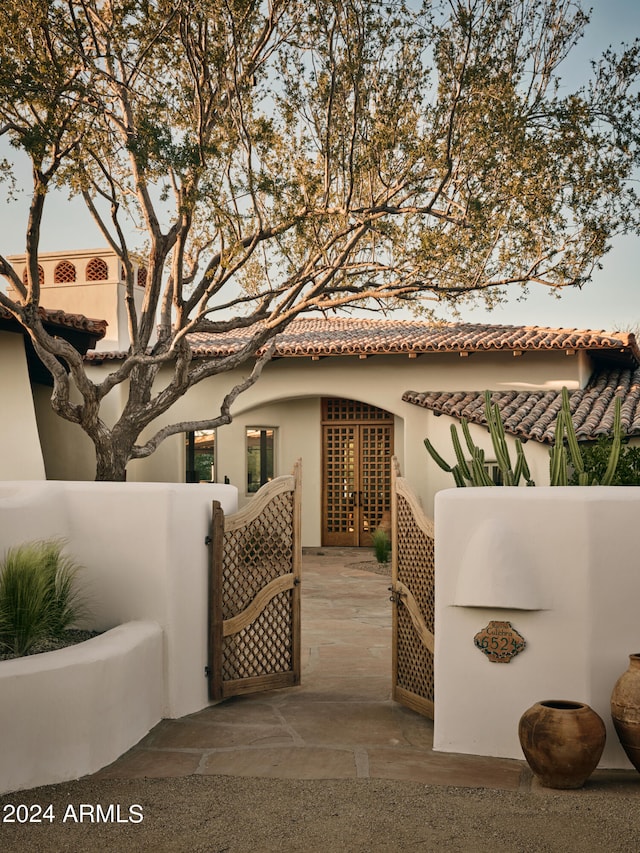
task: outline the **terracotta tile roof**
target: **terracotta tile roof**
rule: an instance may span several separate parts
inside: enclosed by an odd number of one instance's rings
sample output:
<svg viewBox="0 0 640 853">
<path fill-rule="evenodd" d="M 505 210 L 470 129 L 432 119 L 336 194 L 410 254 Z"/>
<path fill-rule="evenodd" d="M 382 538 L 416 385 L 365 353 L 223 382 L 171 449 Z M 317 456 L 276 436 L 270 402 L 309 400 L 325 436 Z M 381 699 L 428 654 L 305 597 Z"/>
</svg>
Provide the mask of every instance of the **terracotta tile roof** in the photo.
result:
<svg viewBox="0 0 640 853">
<path fill-rule="evenodd" d="M 621 413 L 623 429 L 627 435 L 640 435 L 640 369 L 621 368 L 596 371 L 585 388 L 570 392 L 572 417 L 578 440 L 591 440 L 612 433 L 615 397 L 622 397 Z M 522 438 L 553 443 L 557 413 L 561 407 L 561 390 L 545 391 L 494 391 L 491 398 L 500 407 L 506 431 Z M 484 392 L 422 392 L 408 391 L 403 394 L 403 400 L 433 411 L 458 418 L 465 417 L 469 422 L 485 425 L 484 408 Z"/>
<path fill-rule="evenodd" d="M 353 318 L 339 318 L 319 319 L 305 318 L 293 321 L 286 331 L 277 336 L 276 356 L 283 357 L 392 354 L 406 354 L 528 350 L 600 350 L 621 353 L 640 364 L 640 351 L 632 334 L 572 329 L 555 329 L 531 326 L 515 326 L 459 323 L 437 325 L 425 322 L 406 320 L 377 320 Z M 204 331 L 189 336 L 195 355 L 223 356 L 238 350 L 249 336 L 242 331 L 219 334 Z"/>
<path fill-rule="evenodd" d="M 88 318 L 80 314 L 72 314 L 61 310 L 53 309 L 46 309 L 40 306 L 39 313 L 43 321 L 49 324 L 84 333 L 93 337 L 98 340 L 105 336 L 107 329 L 107 321 Z M 0 305 L 0 317 L 5 320 L 10 321 L 15 321 L 15 319 L 9 311 Z"/>
</svg>

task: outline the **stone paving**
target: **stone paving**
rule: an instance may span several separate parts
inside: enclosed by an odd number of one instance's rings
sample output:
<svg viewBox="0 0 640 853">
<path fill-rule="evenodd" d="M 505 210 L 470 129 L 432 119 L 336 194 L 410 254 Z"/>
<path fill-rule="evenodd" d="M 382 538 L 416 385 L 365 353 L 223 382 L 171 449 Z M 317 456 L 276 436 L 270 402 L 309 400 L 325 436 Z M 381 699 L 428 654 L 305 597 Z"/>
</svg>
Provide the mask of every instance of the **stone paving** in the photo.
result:
<svg viewBox="0 0 640 853">
<path fill-rule="evenodd" d="M 510 790 L 531 790 L 538 787 L 525 762 L 437 752 L 432 750 L 433 722 L 391 701 L 391 605 L 389 599 L 389 578 L 358 567 L 370 554 L 356 549 L 328 549 L 305 554 L 303 561 L 302 600 L 302 685 L 252 696 L 237 697 L 184 718 L 160 722 L 138 745 L 93 777 L 98 779 L 179 777 L 193 774 L 298 779 L 350 779 L 373 778 L 430 784 Z M 606 790 L 639 792 L 640 777 L 633 771 L 598 771 L 587 784 Z"/>
</svg>

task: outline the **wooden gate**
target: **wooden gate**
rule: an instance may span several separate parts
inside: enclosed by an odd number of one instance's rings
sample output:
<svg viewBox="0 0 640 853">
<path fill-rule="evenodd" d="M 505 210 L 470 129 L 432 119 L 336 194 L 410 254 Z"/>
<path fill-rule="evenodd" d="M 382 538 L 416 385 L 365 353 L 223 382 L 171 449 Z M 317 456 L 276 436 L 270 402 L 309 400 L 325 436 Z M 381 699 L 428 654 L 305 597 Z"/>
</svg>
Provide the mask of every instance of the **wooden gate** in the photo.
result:
<svg viewBox="0 0 640 853">
<path fill-rule="evenodd" d="M 298 460 L 291 475 L 279 477 L 262 487 L 243 510 L 226 518 L 217 501 L 213 505 L 213 527 L 210 545 L 210 578 L 209 695 L 212 700 L 295 685 L 300 682 L 300 633 L 301 513 L 300 508 L 301 464 Z"/>
<path fill-rule="evenodd" d="M 393 414 L 358 401 L 335 398 L 326 398 L 322 400 L 323 446 L 322 544 L 326 546 L 358 547 L 371 545 L 371 535 L 381 523 L 389 522 L 391 495 L 391 458 L 393 451 Z"/>
<path fill-rule="evenodd" d="M 433 523 L 425 514 L 418 499 L 400 473 L 395 456 L 392 463 L 392 588 L 393 613 L 392 658 L 393 698 L 400 703 L 432 719 L 434 715 L 434 634 L 435 590 L 434 533 Z"/>
</svg>

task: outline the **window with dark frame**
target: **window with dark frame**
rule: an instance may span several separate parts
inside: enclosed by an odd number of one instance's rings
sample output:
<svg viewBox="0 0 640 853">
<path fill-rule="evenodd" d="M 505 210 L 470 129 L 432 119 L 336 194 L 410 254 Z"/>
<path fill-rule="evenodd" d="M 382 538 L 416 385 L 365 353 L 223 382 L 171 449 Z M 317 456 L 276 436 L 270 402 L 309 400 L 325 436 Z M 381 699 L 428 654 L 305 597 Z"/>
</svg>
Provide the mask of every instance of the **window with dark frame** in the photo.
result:
<svg viewBox="0 0 640 853">
<path fill-rule="evenodd" d="M 269 427 L 247 427 L 246 433 L 247 483 L 247 493 L 252 494 L 258 491 L 261 486 L 272 480 L 275 474 L 275 428 Z"/>
<path fill-rule="evenodd" d="M 209 482 L 215 482 L 215 466 L 216 462 L 215 451 L 216 430 L 200 430 L 186 432 L 186 470 L 185 481 L 190 483 Z"/>
</svg>

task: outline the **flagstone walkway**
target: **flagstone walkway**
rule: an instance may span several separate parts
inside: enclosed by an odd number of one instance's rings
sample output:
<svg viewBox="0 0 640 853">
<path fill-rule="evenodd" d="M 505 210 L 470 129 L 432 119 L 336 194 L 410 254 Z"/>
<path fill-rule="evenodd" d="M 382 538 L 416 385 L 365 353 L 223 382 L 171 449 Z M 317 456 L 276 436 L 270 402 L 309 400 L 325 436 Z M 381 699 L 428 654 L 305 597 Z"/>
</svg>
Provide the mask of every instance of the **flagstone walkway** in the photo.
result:
<svg viewBox="0 0 640 853">
<path fill-rule="evenodd" d="M 433 722 L 391 701 L 391 605 L 389 599 L 389 578 L 358 568 L 370 554 L 357 549 L 328 549 L 306 553 L 303 560 L 302 601 L 302 685 L 255 696 L 238 697 L 183 718 L 161 721 L 136 747 L 92 777 L 97 779 L 181 777 L 193 774 L 292 779 L 378 779 L 408 781 L 425 784 L 527 791 L 538 787 L 525 762 L 437 752 L 432 751 Z M 597 771 L 587 785 L 615 792 L 640 792 L 640 776 L 634 771 Z"/>
</svg>

